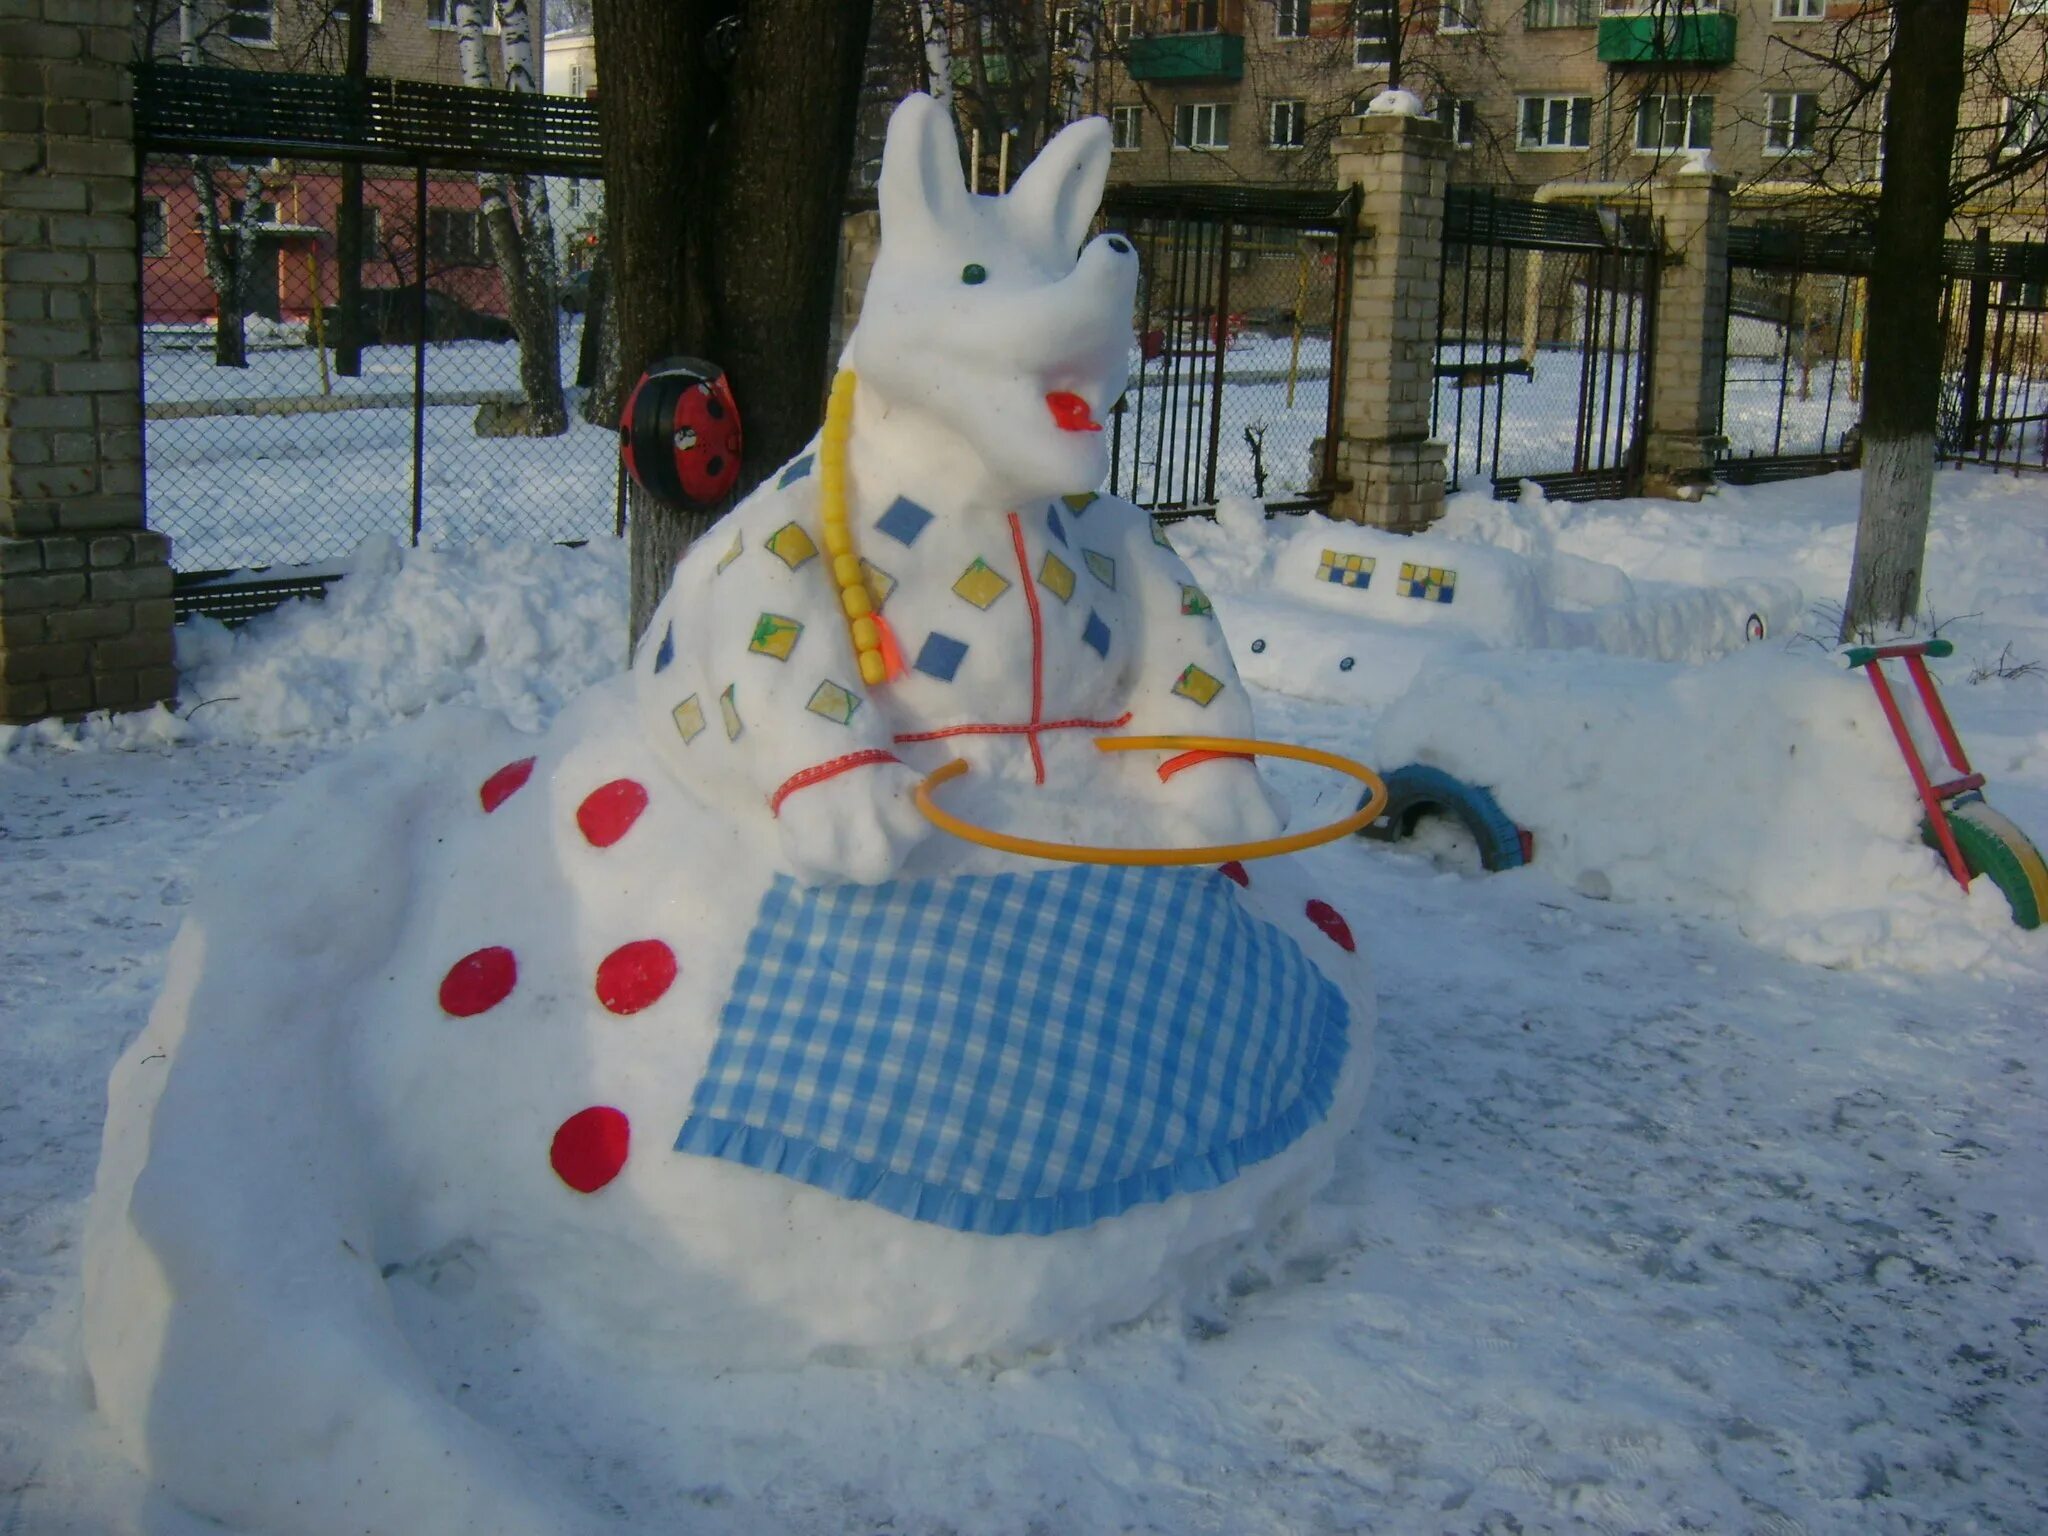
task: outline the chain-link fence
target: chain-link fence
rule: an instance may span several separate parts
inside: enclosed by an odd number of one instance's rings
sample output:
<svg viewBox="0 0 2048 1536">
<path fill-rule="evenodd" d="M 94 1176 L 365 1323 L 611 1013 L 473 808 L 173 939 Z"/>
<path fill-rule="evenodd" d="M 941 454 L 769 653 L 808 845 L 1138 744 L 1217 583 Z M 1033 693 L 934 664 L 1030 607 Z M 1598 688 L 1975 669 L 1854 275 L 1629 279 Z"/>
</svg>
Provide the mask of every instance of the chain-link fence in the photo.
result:
<svg viewBox="0 0 2048 1536">
<path fill-rule="evenodd" d="M 580 420 L 576 384 L 585 321 L 573 282 L 560 324 L 557 364 L 569 401 L 567 431 L 539 438 L 510 430 L 525 395 L 506 291 L 486 230 L 477 174 L 364 165 L 358 372 L 341 373 L 337 226 L 344 178 L 335 164 L 149 155 L 139 190 L 148 511 L 151 526 L 170 535 L 181 572 L 333 562 L 373 537 L 437 545 L 486 537 L 571 540 L 613 535 L 620 508 L 615 432 Z"/>
</svg>

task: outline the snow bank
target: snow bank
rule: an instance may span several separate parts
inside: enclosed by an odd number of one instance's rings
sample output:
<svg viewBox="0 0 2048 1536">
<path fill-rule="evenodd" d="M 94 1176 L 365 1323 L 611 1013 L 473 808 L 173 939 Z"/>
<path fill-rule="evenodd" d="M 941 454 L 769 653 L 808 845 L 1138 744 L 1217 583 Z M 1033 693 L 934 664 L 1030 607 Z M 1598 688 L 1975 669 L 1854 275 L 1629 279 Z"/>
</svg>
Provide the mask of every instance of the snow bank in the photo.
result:
<svg viewBox="0 0 2048 1536">
<path fill-rule="evenodd" d="M 1664 903 L 1731 918 L 1757 944 L 1809 963 L 1856 967 L 1881 962 L 1922 970 L 1970 967 L 2017 936 L 2001 894 L 1981 880 L 1965 900 L 1919 837 L 1920 805 L 1870 687 L 1834 659 L 1770 647 L 1693 668 L 1566 654 L 1470 654 L 1439 659 L 1384 715 L 1374 735 L 1375 757 L 1386 767 L 1424 761 L 1491 788 L 1505 811 L 1536 835 L 1537 867 L 1588 896 Z"/>
<path fill-rule="evenodd" d="M 501 712 L 522 729 L 538 729 L 581 689 L 623 667 L 627 556 L 623 543 L 607 540 L 578 549 L 542 543 L 476 543 L 464 546 L 410 549 L 382 537 L 361 546 L 322 602 L 292 602 L 236 630 L 199 617 L 176 630 L 180 693 L 176 709 L 0 730 L 0 751 L 28 742 L 60 747 L 145 745 L 195 739 L 244 742 L 283 738 L 343 741 L 366 738 L 436 706 L 459 702 Z"/>
</svg>

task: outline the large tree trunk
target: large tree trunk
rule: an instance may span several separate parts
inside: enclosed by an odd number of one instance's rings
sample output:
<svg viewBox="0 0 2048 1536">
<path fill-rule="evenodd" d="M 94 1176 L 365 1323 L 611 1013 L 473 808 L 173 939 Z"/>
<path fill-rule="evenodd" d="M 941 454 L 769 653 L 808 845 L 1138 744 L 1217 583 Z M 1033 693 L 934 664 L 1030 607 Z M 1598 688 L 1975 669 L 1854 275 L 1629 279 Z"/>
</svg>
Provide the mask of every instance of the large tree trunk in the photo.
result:
<svg viewBox="0 0 2048 1536">
<path fill-rule="evenodd" d="M 1891 87 L 1884 137 L 1884 167 L 1869 288 L 1862 433 L 1862 481 L 1857 536 L 1840 637 L 1905 626 L 1917 611 L 1930 512 L 1943 347 L 1940 324 L 1941 254 L 1951 204 L 1950 177 L 1961 93 L 1968 7 L 1959 0 L 1901 0 L 1894 6 Z"/>
<path fill-rule="evenodd" d="M 848 0 L 748 0 L 735 55 L 713 33 L 736 8 L 731 0 L 595 0 L 594 21 L 607 191 L 607 230 L 622 379 L 635 379 L 652 360 L 678 353 L 710 359 L 728 373 L 745 426 L 740 496 L 801 448 L 817 428 L 828 378 L 834 266 L 871 7 Z M 718 515 L 666 508 L 634 487 L 630 494 L 632 581 L 631 636 L 636 640 L 668 584 L 677 558 Z"/>
<path fill-rule="evenodd" d="M 478 412 L 477 430 L 503 435 L 552 436 L 567 431 L 568 415 L 561 385 L 558 280 L 554 233 L 544 179 L 487 173 L 479 176 L 481 216 L 506 295 L 507 309 L 520 351 L 519 375 L 525 404 L 512 413 L 488 405 Z M 538 91 L 528 0 L 498 0 L 507 90 L 530 93 Z M 465 85 L 490 89 L 492 82 L 482 43 L 482 19 L 488 0 L 456 0 L 455 13 L 459 61 Z"/>
</svg>

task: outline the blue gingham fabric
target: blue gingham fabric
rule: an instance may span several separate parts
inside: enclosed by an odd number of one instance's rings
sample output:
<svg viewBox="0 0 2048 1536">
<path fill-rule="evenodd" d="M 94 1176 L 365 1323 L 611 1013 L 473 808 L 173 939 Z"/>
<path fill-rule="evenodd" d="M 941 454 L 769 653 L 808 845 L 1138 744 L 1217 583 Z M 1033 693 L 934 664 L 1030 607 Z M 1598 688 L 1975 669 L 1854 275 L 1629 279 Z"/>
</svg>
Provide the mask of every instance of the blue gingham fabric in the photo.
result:
<svg viewBox="0 0 2048 1536">
<path fill-rule="evenodd" d="M 1086 1225 L 1139 1204 L 1218 1185 L 1288 1145 L 1326 1114 L 1348 1043 L 1344 998 L 1286 934 L 1246 912 L 1229 880 L 1212 871 L 1073 866 L 1038 872 L 813 889 L 781 877 L 766 896 L 676 1148 L 773 1172 L 919 1220 L 978 1234 L 1045 1233 Z"/>
</svg>

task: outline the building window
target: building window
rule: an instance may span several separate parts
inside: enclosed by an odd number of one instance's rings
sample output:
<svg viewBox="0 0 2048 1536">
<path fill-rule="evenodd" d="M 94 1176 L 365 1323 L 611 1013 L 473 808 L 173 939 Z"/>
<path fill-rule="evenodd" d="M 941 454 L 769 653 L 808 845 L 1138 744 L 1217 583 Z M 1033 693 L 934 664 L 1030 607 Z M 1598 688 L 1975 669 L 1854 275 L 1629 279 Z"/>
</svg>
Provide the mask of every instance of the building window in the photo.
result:
<svg viewBox="0 0 2048 1536">
<path fill-rule="evenodd" d="M 1437 21 L 1438 31 L 1444 33 L 1456 33 L 1478 31 L 1480 22 L 1479 0 L 1444 0 L 1438 8 Z"/>
<path fill-rule="evenodd" d="M 1135 27 L 1135 3 L 1112 3 L 1107 8 L 1107 26 L 1109 39 L 1112 44 L 1122 45 L 1129 42 Z"/>
<path fill-rule="evenodd" d="M 1475 145 L 1478 103 L 1475 99 L 1440 97 L 1435 106 L 1435 115 L 1444 126 L 1452 143 L 1458 148 L 1471 148 Z"/>
<path fill-rule="evenodd" d="M 1169 19 L 1176 24 L 1172 29 L 1185 33 L 1205 33 L 1218 31 L 1220 0 L 1173 0 L 1168 9 Z"/>
<path fill-rule="evenodd" d="M 456 26 L 457 0 L 426 0 L 427 22 L 430 28 L 451 29 Z M 496 0 L 476 0 L 483 13 L 481 23 L 484 30 L 494 32 L 501 30 L 501 18 Z"/>
<path fill-rule="evenodd" d="M 141 254 L 145 256 L 161 256 L 167 253 L 167 227 L 164 201 L 160 198 L 148 197 L 141 200 L 139 237 Z"/>
<path fill-rule="evenodd" d="M 1053 36 L 1056 49 L 1070 53 L 1075 50 L 1079 39 L 1080 20 L 1078 8 L 1073 6 L 1063 6 L 1055 9 Z"/>
<path fill-rule="evenodd" d="M 1288 150 L 1303 148 L 1305 139 L 1306 103 L 1300 99 L 1271 102 L 1269 110 L 1269 148 Z"/>
<path fill-rule="evenodd" d="M 1774 0 L 1774 19 L 1782 21 L 1802 21 L 1821 20 L 1825 18 L 1827 0 Z M 2015 0 L 2016 9 L 2021 0 Z"/>
<path fill-rule="evenodd" d="M 1519 121 L 1518 148 L 1525 150 L 1585 149 L 1590 145 L 1591 96 L 1519 97 Z"/>
<path fill-rule="evenodd" d="M 345 0 L 339 0 L 331 6 L 331 19 L 344 24 L 348 22 L 352 8 Z M 370 0 L 368 8 L 368 21 L 372 24 L 382 24 L 382 0 Z"/>
<path fill-rule="evenodd" d="M 1812 151 L 1819 112 L 1819 95 L 1811 92 L 1770 93 L 1767 98 L 1766 145 L 1767 152 L 1779 154 L 1804 154 Z"/>
<path fill-rule="evenodd" d="M 244 45 L 275 46 L 275 8 L 273 0 L 228 0 L 224 16 L 225 31 L 228 38 Z"/>
<path fill-rule="evenodd" d="M 1713 97 L 1706 95 L 1653 95 L 1641 97 L 1638 110 L 1635 148 L 1638 153 L 1659 153 L 1668 151 L 1705 149 L 1711 146 L 1713 114 Z"/>
<path fill-rule="evenodd" d="M 252 223 L 257 226 L 275 225 L 278 221 L 276 201 L 267 199 L 256 202 Z M 228 222 L 238 224 L 243 220 L 245 210 L 248 206 L 243 198 L 230 198 L 228 205 Z"/>
<path fill-rule="evenodd" d="M 1114 106 L 1110 112 L 1113 151 L 1135 151 L 1141 148 L 1143 108 L 1138 105 Z"/>
<path fill-rule="evenodd" d="M 1354 45 L 1354 66 L 1360 68 L 1384 66 L 1392 62 L 1397 42 L 1399 19 L 1392 0 L 1354 0 L 1353 13 Z"/>
<path fill-rule="evenodd" d="M 478 213 L 472 210 L 429 208 L 427 223 L 427 249 L 429 258 L 453 265 L 477 264 L 482 258 Z"/>
<path fill-rule="evenodd" d="M 1175 149 L 1198 149 L 1219 150 L 1229 148 L 1231 107 L 1229 103 L 1185 103 L 1177 106 L 1175 112 L 1174 145 Z"/>
<path fill-rule="evenodd" d="M 1527 0 L 1524 12 L 1524 27 L 1531 30 L 1572 27 L 1587 27 L 1596 25 L 1598 18 L 1598 0 Z"/>
<path fill-rule="evenodd" d="M 1309 34 L 1309 0 L 1276 0 L 1274 30 L 1275 38 L 1281 40 L 1296 40 L 1306 38 Z"/>
<path fill-rule="evenodd" d="M 2048 149 L 2048 94 L 2032 94 L 2007 98 L 2005 124 L 2001 154 L 2019 154 Z"/>
</svg>

